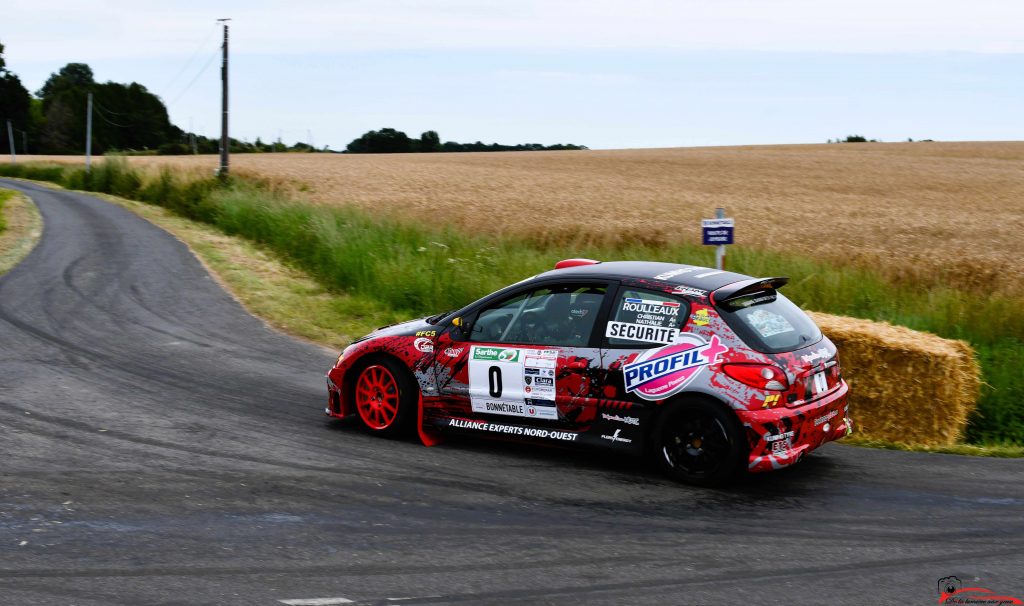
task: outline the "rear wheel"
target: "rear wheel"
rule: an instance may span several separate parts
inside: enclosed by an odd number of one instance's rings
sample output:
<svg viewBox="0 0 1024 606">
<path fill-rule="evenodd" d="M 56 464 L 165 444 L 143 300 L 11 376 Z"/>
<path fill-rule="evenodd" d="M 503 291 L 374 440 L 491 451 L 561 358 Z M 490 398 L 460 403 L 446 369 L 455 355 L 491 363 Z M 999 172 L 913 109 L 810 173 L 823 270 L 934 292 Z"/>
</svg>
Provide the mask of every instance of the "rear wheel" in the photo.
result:
<svg viewBox="0 0 1024 606">
<path fill-rule="evenodd" d="M 673 479 L 692 484 L 710 486 L 725 484 L 736 476 L 746 455 L 746 448 L 742 440 L 743 434 L 735 415 L 718 404 L 705 400 L 690 400 L 673 404 L 662 413 L 654 435 L 654 455 L 660 468 Z"/>
<path fill-rule="evenodd" d="M 388 359 L 382 359 L 373 361 L 361 369 L 356 376 L 353 394 L 358 416 L 364 425 L 373 432 L 385 435 L 397 435 L 405 433 L 416 414 L 418 395 L 418 387 L 410 372 L 395 361 Z"/>
</svg>

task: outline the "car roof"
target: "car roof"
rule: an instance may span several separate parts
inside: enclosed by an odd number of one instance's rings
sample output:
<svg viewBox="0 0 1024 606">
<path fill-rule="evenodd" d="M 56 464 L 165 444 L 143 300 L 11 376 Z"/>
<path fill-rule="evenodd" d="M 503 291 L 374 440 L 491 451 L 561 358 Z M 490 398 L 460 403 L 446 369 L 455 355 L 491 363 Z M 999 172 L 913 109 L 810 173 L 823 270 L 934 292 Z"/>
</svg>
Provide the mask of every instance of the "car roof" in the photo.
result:
<svg viewBox="0 0 1024 606">
<path fill-rule="evenodd" d="M 629 278 L 662 282 L 674 285 L 681 285 L 711 291 L 732 283 L 752 279 L 752 276 L 700 266 L 660 262 L 632 261 L 615 261 L 582 265 L 552 270 L 540 274 L 535 278 L 593 278 L 597 277 L 618 279 Z"/>
</svg>

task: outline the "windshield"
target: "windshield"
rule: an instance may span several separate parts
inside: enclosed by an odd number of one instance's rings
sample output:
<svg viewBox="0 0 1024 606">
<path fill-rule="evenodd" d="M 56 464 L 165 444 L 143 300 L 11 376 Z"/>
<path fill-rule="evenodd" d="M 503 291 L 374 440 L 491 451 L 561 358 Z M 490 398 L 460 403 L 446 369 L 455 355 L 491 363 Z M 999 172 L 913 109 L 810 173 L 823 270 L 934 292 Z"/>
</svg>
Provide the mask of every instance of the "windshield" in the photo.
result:
<svg viewBox="0 0 1024 606">
<path fill-rule="evenodd" d="M 815 343 L 823 338 L 818 326 L 802 310 L 783 295 L 774 290 L 765 290 L 727 300 L 717 306 L 723 318 L 742 340 L 754 350 L 764 353 L 778 353 L 792 351 Z"/>
</svg>

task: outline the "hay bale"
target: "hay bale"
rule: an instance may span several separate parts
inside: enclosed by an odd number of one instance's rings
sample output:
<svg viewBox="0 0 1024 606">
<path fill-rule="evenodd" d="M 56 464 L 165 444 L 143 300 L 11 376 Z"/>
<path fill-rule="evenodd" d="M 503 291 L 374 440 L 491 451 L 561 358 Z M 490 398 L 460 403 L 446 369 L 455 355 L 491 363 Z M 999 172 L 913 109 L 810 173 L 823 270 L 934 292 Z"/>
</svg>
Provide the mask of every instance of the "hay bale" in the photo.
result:
<svg viewBox="0 0 1024 606">
<path fill-rule="evenodd" d="M 951 340 L 889 324 L 812 312 L 812 317 L 838 348 L 844 376 L 850 386 L 849 402 L 855 430 L 862 437 L 902 443 L 934 446 L 955 444 L 963 434 L 969 415 L 976 405 L 980 388 L 980 368 L 971 347 L 965 341 Z"/>
</svg>

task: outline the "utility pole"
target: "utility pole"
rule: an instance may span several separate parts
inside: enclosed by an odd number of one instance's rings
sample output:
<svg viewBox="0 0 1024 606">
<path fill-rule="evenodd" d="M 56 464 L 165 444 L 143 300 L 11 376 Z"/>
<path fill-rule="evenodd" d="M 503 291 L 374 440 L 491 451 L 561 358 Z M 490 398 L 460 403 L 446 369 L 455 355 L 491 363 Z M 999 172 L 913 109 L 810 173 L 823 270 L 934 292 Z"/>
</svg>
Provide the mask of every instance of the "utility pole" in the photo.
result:
<svg viewBox="0 0 1024 606">
<path fill-rule="evenodd" d="M 218 174 L 222 179 L 227 179 L 229 172 L 229 146 L 228 123 L 229 110 L 228 109 L 228 26 L 227 21 L 231 20 L 227 18 L 218 19 L 218 21 L 223 23 L 223 52 L 222 75 L 222 125 L 220 159 L 220 168 Z"/>
<path fill-rule="evenodd" d="M 87 117 L 86 140 L 86 170 L 88 173 L 91 169 L 91 151 L 92 129 L 92 113 L 93 95 L 90 91 L 87 98 Z"/>
<path fill-rule="evenodd" d="M 22 130 L 24 131 L 21 131 L 23 143 L 23 154 L 28 154 L 27 141 L 27 131 Z"/>
<path fill-rule="evenodd" d="M 7 125 L 8 137 L 9 141 L 11 157 L 11 163 L 12 165 L 16 163 L 16 153 L 15 149 L 14 144 L 12 121 L 8 118 Z"/>
</svg>

